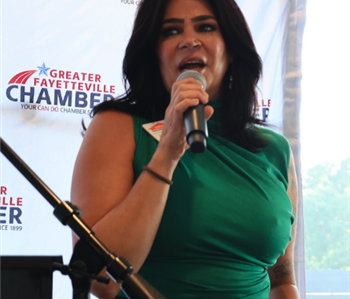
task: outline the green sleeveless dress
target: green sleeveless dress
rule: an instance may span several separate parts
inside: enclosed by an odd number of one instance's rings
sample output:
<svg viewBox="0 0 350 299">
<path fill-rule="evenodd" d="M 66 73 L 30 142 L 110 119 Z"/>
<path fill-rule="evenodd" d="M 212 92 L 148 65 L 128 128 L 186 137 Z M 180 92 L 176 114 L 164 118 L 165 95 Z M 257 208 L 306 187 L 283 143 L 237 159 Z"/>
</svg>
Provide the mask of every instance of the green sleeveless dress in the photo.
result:
<svg viewBox="0 0 350 299">
<path fill-rule="evenodd" d="M 279 256 L 283 255 L 288 243 L 291 239 L 291 228 L 294 220 L 291 202 L 286 192 L 288 185 L 288 170 L 290 150 L 287 140 L 281 135 L 269 129 L 262 128 L 263 133 L 272 141 L 259 153 L 252 153 L 221 137 L 215 133 L 219 120 L 220 100 L 210 102 L 216 112 L 208 122 L 209 136 L 206 152 L 194 155 L 189 149 L 181 159 L 173 175 L 174 184 L 171 186 L 163 217 L 150 253 L 139 273 L 144 278 L 168 299 L 185 299 L 189 298 L 208 299 L 223 298 L 227 299 L 240 298 L 268 298 L 270 286 L 267 268 L 273 265 Z M 157 146 L 157 141 L 141 128 L 147 120 L 134 116 L 134 126 L 136 145 L 134 164 L 135 181 L 140 174 L 143 166 L 148 164 Z"/>
</svg>

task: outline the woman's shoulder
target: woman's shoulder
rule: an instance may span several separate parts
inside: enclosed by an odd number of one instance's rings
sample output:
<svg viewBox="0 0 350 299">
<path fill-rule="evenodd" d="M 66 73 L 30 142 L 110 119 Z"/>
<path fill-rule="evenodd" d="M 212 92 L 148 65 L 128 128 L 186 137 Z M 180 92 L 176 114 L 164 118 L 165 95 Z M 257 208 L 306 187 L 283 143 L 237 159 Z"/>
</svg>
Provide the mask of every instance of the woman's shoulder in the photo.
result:
<svg viewBox="0 0 350 299">
<path fill-rule="evenodd" d="M 96 135 L 100 135 L 96 138 L 107 138 L 111 141 L 120 142 L 127 142 L 127 144 L 131 144 L 131 140 L 136 145 L 142 137 L 146 132 L 144 127 L 149 123 L 149 120 L 144 117 L 138 115 L 120 111 L 114 110 L 106 110 L 98 113 L 94 116 L 89 126 L 88 130 L 96 131 Z"/>
<path fill-rule="evenodd" d="M 144 117 L 139 115 L 127 112 L 116 110 L 105 110 L 99 112 L 93 116 L 93 120 L 96 119 L 100 122 L 111 125 L 121 125 L 130 123 L 138 123 L 143 124 L 148 122 L 147 118 Z"/>
<path fill-rule="evenodd" d="M 104 147 L 114 148 L 114 151 L 120 145 L 126 146 L 130 145 L 131 148 L 134 144 L 133 121 L 132 115 L 122 112 L 111 110 L 103 111 L 96 114 L 88 126 L 84 136 L 84 140 L 89 140 Z"/>
<path fill-rule="evenodd" d="M 93 118 L 89 126 L 89 129 L 91 126 L 96 127 L 94 126 L 103 127 L 105 130 L 107 126 L 114 129 L 118 128 L 122 129 L 131 125 L 133 121 L 133 117 L 131 114 L 119 111 L 113 110 L 105 110 L 107 111 L 102 111 L 96 114 Z"/>
<path fill-rule="evenodd" d="M 262 153 L 268 158 L 268 160 L 274 164 L 285 165 L 289 165 L 290 151 L 290 145 L 288 139 L 282 134 L 276 131 L 271 128 L 263 127 L 259 127 L 260 130 L 263 137 L 269 140 L 268 145 L 262 149 Z"/>
<path fill-rule="evenodd" d="M 263 137 L 264 138 L 268 139 L 270 141 L 268 146 L 273 147 L 281 147 L 281 146 L 289 148 L 289 142 L 287 138 L 281 133 L 269 127 L 259 127 Z"/>
</svg>

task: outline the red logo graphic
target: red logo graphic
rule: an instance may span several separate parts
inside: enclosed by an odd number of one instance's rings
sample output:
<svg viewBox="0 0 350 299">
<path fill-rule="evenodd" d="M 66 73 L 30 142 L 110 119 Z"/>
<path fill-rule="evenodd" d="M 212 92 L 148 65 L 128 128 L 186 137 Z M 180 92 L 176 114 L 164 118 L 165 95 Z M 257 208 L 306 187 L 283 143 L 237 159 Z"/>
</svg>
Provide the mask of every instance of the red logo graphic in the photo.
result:
<svg viewBox="0 0 350 299">
<path fill-rule="evenodd" d="M 154 131 L 163 129 L 163 123 L 161 122 L 156 124 L 150 128 L 149 129 L 149 130 Z"/>
<path fill-rule="evenodd" d="M 38 70 L 28 70 L 30 71 L 25 71 L 18 74 L 13 77 L 9 82 L 9 84 L 26 84 L 26 83 L 30 76 L 32 76 Z"/>
</svg>

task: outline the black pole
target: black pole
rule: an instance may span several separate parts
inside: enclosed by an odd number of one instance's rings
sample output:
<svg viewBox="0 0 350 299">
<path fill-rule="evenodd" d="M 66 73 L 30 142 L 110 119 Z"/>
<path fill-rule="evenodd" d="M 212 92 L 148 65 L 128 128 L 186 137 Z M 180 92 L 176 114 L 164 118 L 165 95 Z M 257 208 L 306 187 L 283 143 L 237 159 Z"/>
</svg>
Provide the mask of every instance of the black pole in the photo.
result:
<svg viewBox="0 0 350 299">
<path fill-rule="evenodd" d="M 0 148 L 2 153 L 54 208 L 54 214 L 63 225 L 68 225 L 79 238 L 74 250 L 70 266 L 75 269 L 80 270 L 81 262 L 86 263 L 87 271 L 97 275 L 106 265 L 109 274 L 115 281 L 122 284 L 122 288 L 129 299 L 166 299 L 160 293 L 145 281 L 142 277 L 137 274 L 133 274 L 133 268 L 124 258 L 115 256 L 102 244 L 91 229 L 84 222 L 79 215 L 79 210 L 68 202 L 62 202 L 35 173 L 29 167 L 7 144 L 1 137 L 1 143 Z"/>
</svg>

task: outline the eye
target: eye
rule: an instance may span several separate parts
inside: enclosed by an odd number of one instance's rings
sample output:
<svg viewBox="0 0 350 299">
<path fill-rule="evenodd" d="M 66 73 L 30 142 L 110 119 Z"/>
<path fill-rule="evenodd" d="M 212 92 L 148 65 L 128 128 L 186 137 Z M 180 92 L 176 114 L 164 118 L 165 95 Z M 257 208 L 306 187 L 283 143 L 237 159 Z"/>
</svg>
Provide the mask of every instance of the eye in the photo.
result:
<svg viewBox="0 0 350 299">
<path fill-rule="evenodd" d="M 169 37 L 175 35 L 179 33 L 179 30 L 175 28 L 171 27 L 167 28 L 166 28 L 161 31 L 161 35 L 164 37 Z"/>
<path fill-rule="evenodd" d="M 217 30 L 215 29 L 217 28 L 213 25 L 209 24 L 202 24 L 204 25 L 200 25 L 198 29 L 199 32 L 209 32 Z"/>
</svg>

